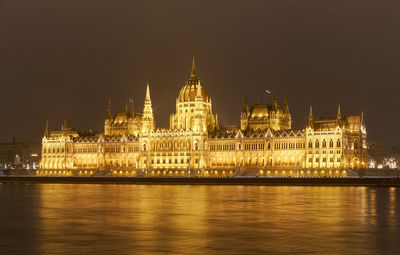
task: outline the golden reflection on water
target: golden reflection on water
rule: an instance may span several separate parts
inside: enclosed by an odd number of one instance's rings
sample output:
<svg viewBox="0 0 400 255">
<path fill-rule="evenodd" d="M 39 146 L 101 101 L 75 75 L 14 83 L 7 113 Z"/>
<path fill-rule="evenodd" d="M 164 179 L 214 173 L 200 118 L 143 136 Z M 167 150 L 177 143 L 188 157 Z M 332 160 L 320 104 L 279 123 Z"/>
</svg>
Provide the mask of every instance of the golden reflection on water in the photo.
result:
<svg viewBox="0 0 400 255">
<path fill-rule="evenodd" d="M 41 253 L 62 254 L 233 254 L 275 254 L 279 253 L 344 254 L 367 254 L 389 248 L 400 248 L 398 241 L 393 236 L 399 236 L 399 213 L 396 209 L 400 192 L 397 188 L 335 187 L 257 186 L 204 186 L 142 185 L 109 185 L 41 184 L 34 186 L 38 200 L 38 237 L 36 250 Z M 386 239 L 382 241 L 382 235 L 387 235 Z"/>
</svg>

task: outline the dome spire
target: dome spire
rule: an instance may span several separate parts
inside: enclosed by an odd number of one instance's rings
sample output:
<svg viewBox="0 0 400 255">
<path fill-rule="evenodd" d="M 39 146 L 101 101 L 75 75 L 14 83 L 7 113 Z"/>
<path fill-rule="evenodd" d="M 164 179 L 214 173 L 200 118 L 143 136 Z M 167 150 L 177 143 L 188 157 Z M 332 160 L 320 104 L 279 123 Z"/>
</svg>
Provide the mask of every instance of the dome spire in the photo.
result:
<svg viewBox="0 0 400 255">
<path fill-rule="evenodd" d="M 190 79 L 193 80 L 197 79 L 197 76 L 195 68 L 195 59 L 193 55 L 192 65 L 191 74 L 191 75 Z"/>
</svg>

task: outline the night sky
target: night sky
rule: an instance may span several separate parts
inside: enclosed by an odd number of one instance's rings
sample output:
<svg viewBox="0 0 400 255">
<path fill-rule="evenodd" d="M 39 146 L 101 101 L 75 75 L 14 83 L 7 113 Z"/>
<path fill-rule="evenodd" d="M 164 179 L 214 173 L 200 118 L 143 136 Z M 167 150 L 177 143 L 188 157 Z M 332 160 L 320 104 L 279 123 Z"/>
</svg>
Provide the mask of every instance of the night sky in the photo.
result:
<svg viewBox="0 0 400 255">
<path fill-rule="evenodd" d="M 337 105 L 341 104 L 343 115 L 364 113 L 369 138 L 383 143 L 386 149 L 399 144 L 400 118 L 398 101 L 400 93 L 400 1 L 391 0 L 281 0 L 241 1 L 228 0 L 210 1 L 140 1 L 0 0 L 0 142 L 8 142 L 16 135 L 17 141 L 30 140 L 40 141 L 47 119 L 51 129 L 59 129 L 65 118 L 70 126 L 82 131 L 91 129 L 102 131 L 109 96 L 112 100 L 113 112 L 122 111 L 127 98 L 133 96 L 136 100 L 135 110 L 142 113 L 146 81 L 150 82 L 151 96 L 157 127 L 168 127 L 170 114 L 175 111 L 175 101 L 180 89 L 190 74 L 192 55 L 196 58 L 197 72 L 212 99 L 213 111 L 218 114 L 221 125 L 238 125 L 244 97 L 246 93 L 250 103 L 255 103 L 259 95 L 262 102 L 269 101 L 264 92 L 267 87 L 273 89 L 281 102 L 287 96 L 295 128 L 303 128 L 306 124 L 309 106 L 313 106 L 314 116 L 332 117 L 336 115 Z"/>
</svg>

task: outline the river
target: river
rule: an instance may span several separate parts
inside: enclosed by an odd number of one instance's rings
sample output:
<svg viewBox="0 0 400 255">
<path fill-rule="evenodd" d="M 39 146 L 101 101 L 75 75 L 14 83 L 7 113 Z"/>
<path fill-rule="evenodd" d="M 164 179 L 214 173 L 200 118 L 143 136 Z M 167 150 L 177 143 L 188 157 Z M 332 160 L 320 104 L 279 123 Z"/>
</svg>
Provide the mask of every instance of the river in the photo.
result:
<svg viewBox="0 0 400 255">
<path fill-rule="evenodd" d="M 10 184 L 0 184 L 0 254 L 189 254 L 400 254 L 400 188 L 353 187 L 295 186 L 258 186 L 148 185 L 74 184 Z"/>
</svg>

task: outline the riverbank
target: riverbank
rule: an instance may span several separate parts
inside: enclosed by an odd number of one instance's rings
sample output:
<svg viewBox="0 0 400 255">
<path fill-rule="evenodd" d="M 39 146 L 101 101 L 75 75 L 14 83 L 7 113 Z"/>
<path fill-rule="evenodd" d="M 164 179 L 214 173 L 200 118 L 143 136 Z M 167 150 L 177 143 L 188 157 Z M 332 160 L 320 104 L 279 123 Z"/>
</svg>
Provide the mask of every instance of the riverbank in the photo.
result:
<svg viewBox="0 0 400 255">
<path fill-rule="evenodd" d="M 317 177 L 319 178 L 307 177 L 245 177 L 197 177 L 193 178 L 179 177 L 92 177 L 49 177 L 27 176 L 0 176 L 0 183 L 69 183 L 74 184 L 78 183 L 85 184 L 126 184 L 173 185 L 257 185 L 308 186 L 375 186 L 400 187 L 400 178 L 380 177 L 357 177 L 337 178 Z"/>
</svg>

